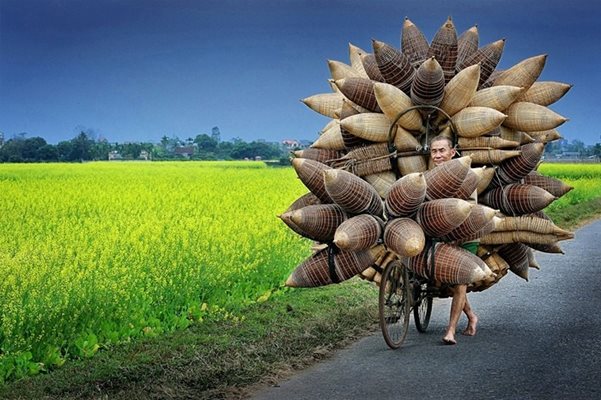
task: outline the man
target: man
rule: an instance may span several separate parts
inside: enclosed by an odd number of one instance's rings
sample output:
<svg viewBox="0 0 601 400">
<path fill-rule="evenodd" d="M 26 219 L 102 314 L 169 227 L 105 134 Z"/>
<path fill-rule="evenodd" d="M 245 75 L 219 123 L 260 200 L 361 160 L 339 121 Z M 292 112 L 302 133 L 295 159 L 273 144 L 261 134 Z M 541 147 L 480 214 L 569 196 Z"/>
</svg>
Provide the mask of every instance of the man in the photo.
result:
<svg viewBox="0 0 601 400">
<path fill-rule="evenodd" d="M 456 285 L 450 288 L 453 294 L 450 312 L 449 323 L 442 341 L 446 344 L 452 345 L 456 344 L 455 333 L 462 310 L 468 318 L 468 326 L 463 332 L 464 335 L 474 336 L 476 333 L 478 318 L 472 309 L 467 299 L 467 285 L 464 284 L 460 285 Z M 456 153 L 449 138 L 444 136 L 437 136 L 430 142 L 430 151 L 432 162 L 437 166 L 452 159 Z M 477 246 L 474 246 L 474 241 L 461 246 L 475 253 Z M 472 201 L 477 201 L 477 197 L 473 196 Z"/>
</svg>

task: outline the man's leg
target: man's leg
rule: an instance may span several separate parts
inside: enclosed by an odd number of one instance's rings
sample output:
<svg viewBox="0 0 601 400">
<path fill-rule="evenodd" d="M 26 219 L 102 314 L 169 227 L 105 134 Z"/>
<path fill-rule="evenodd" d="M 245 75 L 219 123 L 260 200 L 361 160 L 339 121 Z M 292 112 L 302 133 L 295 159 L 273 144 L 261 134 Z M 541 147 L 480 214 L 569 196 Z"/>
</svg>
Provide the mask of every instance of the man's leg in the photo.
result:
<svg viewBox="0 0 601 400">
<path fill-rule="evenodd" d="M 461 313 L 464 309 L 466 302 L 466 295 L 467 285 L 457 285 L 452 289 L 453 293 L 453 296 L 451 305 L 449 323 L 444 337 L 443 338 L 443 342 L 447 344 L 456 344 L 455 335 L 456 330 L 457 326 Z"/>
<path fill-rule="evenodd" d="M 468 321 L 468 325 L 466 329 L 462 333 L 464 335 L 473 336 L 476 334 L 478 318 L 476 314 L 473 312 L 466 295 L 463 311 L 467 317 Z"/>
</svg>

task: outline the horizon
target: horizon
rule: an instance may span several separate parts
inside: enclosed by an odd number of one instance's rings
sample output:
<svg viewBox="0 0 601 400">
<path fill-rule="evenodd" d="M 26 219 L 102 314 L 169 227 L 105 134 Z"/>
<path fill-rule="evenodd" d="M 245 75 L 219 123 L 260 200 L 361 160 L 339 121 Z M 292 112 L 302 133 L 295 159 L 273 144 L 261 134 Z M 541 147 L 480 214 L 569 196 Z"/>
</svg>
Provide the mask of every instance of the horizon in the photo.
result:
<svg viewBox="0 0 601 400">
<path fill-rule="evenodd" d="M 507 41 L 498 69 L 506 69 L 533 55 L 549 54 L 540 80 L 552 80 L 574 85 L 563 98 L 548 108 L 570 119 L 557 129 L 567 141 L 579 140 L 588 145 L 601 141 L 600 131 L 595 120 L 598 91 L 601 86 L 601 35 L 597 29 L 601 16 L 601 3 L 578 0 L 569 3 L 558 0 L 490 0 L 483 2 L 433 0 L 428 2 L 380 0 L 366 4 L 358 0 L 334 0 L 323 4 L 316 0 L 206 0 L 201 3 L 188 0 L 123 1 L 103 0 L 94 3 L 78 0 L 0 0 L 0 131 L 8 139 L 25 131 L 29 137 L 38 136 L 53 144 L 74 138 L 80 131 L 90 131 L 112 142 L 158 142 L 162 136 L 185 138 L 210 133 L 212 127 L 218 126 L 225 141 L 231 139 L 277 141 L 290 139 L 314 141 L 329 119 L 312 111 L 298 100 L 320 93 L 329 93 L 327 59 L 349 63 L 348 43 L 371 51 L 371 38 L 399 47 L 403 19 L 408 16 L 430 41 L 449 15 L 453 18 L 458 35 L 477 24 L 481 46 L 504 37 Z"/>
</svg>

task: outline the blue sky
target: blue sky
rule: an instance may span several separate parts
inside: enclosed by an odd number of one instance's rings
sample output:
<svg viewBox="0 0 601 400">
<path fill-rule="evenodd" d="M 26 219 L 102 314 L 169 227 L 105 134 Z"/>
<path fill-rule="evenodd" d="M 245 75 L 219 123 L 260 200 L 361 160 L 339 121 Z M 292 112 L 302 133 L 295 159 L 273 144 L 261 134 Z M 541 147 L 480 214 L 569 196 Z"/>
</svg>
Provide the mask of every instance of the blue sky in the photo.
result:
<svg viewBox="0 0 601 400">
<path fill-rule="evenodd" d="M 314 94 L 329 92 L 327 59 L 348 63 L 349 42 L 371 52 L 371 38 L 399 46 L 402 23 L 407 15 L 430 40 L 449 15 L 453 18 L 458 34 L 478 23 L 481 46 L 506 37 L 505 50 L 498 68 L 505 69 L 533 55 L 549 54 L 540 80 L 553 80 L 575 85 L 566 96 L 549 108 L 571 119 L 557 129 L 568 140 L 578 139 L 590 145 L 601 141 L 599 93 L 601 89 L 601 2 L 590 0 L 395 0 L 320 0 L 95 0 L 0 0 L 0 130 L 7 139 L 21 132 L 45 138 L 50 143 L 71 139 L 81 130 L 88 130 L 113 142 L 138 141 L 158 142 L 163 135 L 190 138 L 218 126 L 225 141 L 238 136 L 247 141 L 258 139 L 277 141 L 287 138 L 314 140 L 329 120 L 306 107 L 299 100 Z"/>
</svg>

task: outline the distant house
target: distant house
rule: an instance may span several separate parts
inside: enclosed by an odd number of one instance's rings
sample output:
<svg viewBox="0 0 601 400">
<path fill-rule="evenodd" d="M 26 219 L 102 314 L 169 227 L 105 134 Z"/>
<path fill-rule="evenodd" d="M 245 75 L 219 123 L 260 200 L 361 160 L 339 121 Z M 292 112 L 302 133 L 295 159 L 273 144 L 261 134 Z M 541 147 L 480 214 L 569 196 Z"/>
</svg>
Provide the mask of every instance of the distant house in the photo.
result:
<svg viewBox="0 0 601 400">
<path fill-rule="evenodd" d="M 175 154 L 187 158 L 189 158 L 194 155 L 195 151 L 195 147 L 193 146 L 181 146 L 175 148 Z"/>
<path fill-rule="evenodd" d="M 304 140 L 288 139 L 284 139 L 281 143 L 284 147 L 288 149 L 288 150 L 301 149 L 309 147 L 312 143 L 309 141 Z"/>
<path fill-rule="evenodd" d="M 115 161 L 122 160 L 123 158 L 121 154 L 118 151 L 114 150 L 113 150 L 108 153 L 108 160 L 111 161 Z"/>
<path fill-rule="evenodd" d="M 151 159 L 151 156 L 149 152 L 145 150 L 142 150 L 139 155 L 138 159 L 142 160 L 146 160 L 147 161 Z"/>
<path fill-rule="evenodd" d="M 298 140 L 292 139 L 283 139 L 281 143 L 283 146 L 290 150 L 295 149 L 300 147 L 300 143 Z"/>
</svg>

